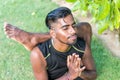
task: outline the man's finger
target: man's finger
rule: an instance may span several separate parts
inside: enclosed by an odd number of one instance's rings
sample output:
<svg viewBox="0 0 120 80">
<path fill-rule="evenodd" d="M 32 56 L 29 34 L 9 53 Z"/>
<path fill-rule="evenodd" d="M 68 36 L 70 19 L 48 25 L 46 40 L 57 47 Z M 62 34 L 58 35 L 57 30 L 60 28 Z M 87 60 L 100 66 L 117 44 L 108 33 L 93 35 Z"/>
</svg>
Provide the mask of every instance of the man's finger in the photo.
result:
<svg viewBox="0 0 120 80">
<path fill-rule="evenodd" d="M 71 57 L 71 63 L 74 63 L 75 54 L 73 53 Z"/>
<path fill-rule="evenodd" d="M 81 68 L 80 69 L 81 72 L 85 70 L 86 67 L 84 66 Z"/>
<path fill-rule="evenodd" d="M 81 62 L 80 64 L 81 60 L 82 59 L 78 57 L 77 59 L 78 65 L 77 63 L 77 67 L 80 67 Z"/>
<path fill-rule="evenodd" d="M 71 55 L 67 56 L 67 65 L 69 68 L 71 61 Z"/>
<path fill-rule="evenodd" d="M 77 60 L 78 57 L 79 59 L 79 55 L 76 54 L 74 60 L 75 63 Z"/>
<path fill-rule="evenodd" d="M 70 63 L 69 62 L 69 56 L 67 56 L 67 65 L 68 67 Z"/>
</svg>

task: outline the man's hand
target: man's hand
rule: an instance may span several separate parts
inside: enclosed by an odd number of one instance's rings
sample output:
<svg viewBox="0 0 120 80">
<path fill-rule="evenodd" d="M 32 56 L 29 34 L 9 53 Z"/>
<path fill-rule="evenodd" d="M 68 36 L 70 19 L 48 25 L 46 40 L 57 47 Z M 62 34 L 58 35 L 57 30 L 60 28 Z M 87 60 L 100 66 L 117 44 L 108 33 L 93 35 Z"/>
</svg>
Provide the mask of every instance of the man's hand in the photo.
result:
<svg viewBox="0 0 120 80">
<path fill-rule="evenodd" d="M 81 61 L 81 57 L 80 59 L 78 54 L 77 56 L 74 52 L 74 54 L 68 56 L 67 59 L 67 65 L 69 72 L 68 70 L 68 75 L 70 79 L 71 80 L 72 80 L 80 76 L 82 71 L 86 68 L 84 67 L 80 68 L 82 67 L 80 67 L 82 63 Z"/>
</svg>

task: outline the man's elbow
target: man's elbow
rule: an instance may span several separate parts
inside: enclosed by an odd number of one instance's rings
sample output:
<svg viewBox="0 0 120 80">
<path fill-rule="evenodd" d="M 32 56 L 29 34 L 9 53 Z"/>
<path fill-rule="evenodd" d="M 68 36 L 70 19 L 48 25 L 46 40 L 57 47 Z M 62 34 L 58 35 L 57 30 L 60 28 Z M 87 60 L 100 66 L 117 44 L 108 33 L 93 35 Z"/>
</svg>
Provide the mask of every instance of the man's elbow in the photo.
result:
<svg viewBox="0 0 120 80">
<path fill-rule="evenodd" d="M 96 70 L 91 70 L 93 71 L 87 71 L 80 77 L 84 79 L 82 80 L 96 80 L 97 78 L 97 74 Z M 86 73 L 86 74 L 85 75 L 85 73 Z"/>
<path fill-rule="evenodd" d="M 91 78 L 92 76 L 91 80 L 96 80 L 97 78 L 97 72 L 95 71 L 94 70 L 92 74 Z"/>
</svg>

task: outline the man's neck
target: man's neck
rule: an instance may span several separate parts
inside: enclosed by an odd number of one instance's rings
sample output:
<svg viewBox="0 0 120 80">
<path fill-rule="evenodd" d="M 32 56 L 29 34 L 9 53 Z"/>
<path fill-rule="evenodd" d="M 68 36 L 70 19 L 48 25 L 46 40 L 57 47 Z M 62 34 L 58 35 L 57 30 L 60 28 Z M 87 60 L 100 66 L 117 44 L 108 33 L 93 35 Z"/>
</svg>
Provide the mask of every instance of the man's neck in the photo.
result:
<svg viewBox="0 0 120 80">
<path fill-rule="evenodd" d="M 55 42 L 53 41 L 55 40 L 51 39 L 53 47 L 58 51 L 61 52 L 66 52 L 72 47 L 70 45 L 59 43 L 61 42 Z"/>
</svg>

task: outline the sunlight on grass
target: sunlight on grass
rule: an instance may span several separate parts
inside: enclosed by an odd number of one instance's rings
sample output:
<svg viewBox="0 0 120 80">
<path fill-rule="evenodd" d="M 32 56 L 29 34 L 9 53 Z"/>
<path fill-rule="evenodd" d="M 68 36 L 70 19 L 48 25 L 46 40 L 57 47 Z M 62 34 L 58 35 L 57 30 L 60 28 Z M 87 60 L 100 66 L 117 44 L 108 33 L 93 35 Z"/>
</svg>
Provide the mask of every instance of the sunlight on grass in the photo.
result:
<svg viewBox="0 0 120 80">
<path fill-rule="evenodd" d="M 44 21 L 45 23 L 45 18 L 48 12 L 53 9 L 57 7 L 57 5 L 53 3 L 49 0 L 0 0 L 0 3 L 3 3 L 0 6 L 0 41 L 0 80 L 34 80 L 34 76 L 33 75 L 31 66 L 29 56 L 30 56 L 30 52 L 29 52 L 22 47 L 24 46 L 22 46 L 16 42 L 6 38 L 4 33 L 3 30 L 3 25 L 4 21 L 5 21 L 14 25 L 17 25 L 18 27 L 27 31 L 36 32 L 46 32 L 48 31 L 47 26 L 46 28 Z M 47 7 L 48 6 L 50 7 Z"/>
<path fill-rule="evenodd" d="M 6 21 L 13 24 L 18 26 L 18 27 L 27 31 L 34 32 L 47 32 L 48 30 L 45 26 L 44 20 L 47 13 L 51 10 L 57 7 L 57 5 L 49 0 L 0 0 L 0 3 L 2 3 L 0 6 L 0 46 L 0 80 L 34 80 L 34 76 L 33 75 L 29 57 L 30 53 L 31 52 L 29 52 L 23 48 L 23 46 L 14 41 L 11 40 L 5 37 L 5 35 L 3 31 L 3 22 Z M 98 79 L 96 80 L 119 80 L 120 78 L 120 73 L 118 72 L 120 68 L 120 60 L 112 56 L 108 49 L 105 48 L 97 38 L 93 36 L 92 45 L 92 50 L 95 61 L 96 66 L 98 74 Z"/>
</svg>

